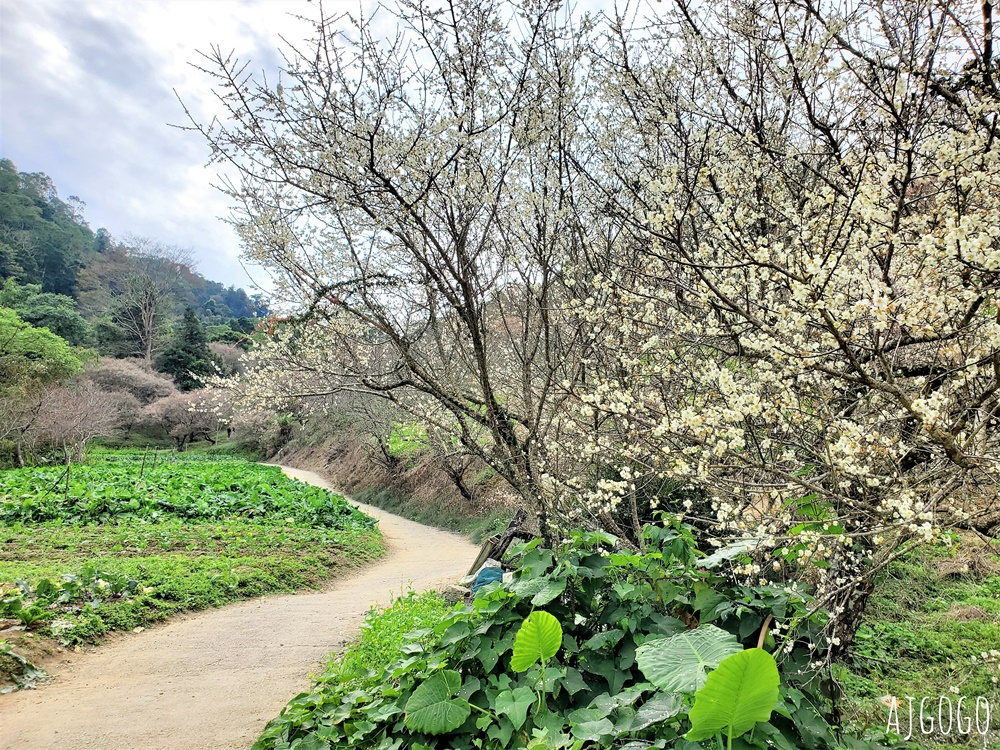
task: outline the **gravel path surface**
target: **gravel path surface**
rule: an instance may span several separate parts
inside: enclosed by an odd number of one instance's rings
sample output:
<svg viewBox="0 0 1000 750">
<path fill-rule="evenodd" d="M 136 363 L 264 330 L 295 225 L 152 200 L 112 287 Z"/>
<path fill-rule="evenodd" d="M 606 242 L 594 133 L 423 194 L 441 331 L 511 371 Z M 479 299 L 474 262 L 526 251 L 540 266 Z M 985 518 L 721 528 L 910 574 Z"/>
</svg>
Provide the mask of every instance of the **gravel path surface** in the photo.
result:
<svg viewBox="0 0 1000 750">
<path fill-rule="evenodd" d="M 309 686 L 309 673 L 318 671 L 329 653 L 355 634 L 371 604 L 385 604 L 410 586 L 419 590 L 447 585 L 466 573 L 478 550 L 465 539 L 361 504 L 361 510 L 379 519 L 387 553 L 373 564 L 333 582 L 325 592 L 272 596 L 193 614 L 139 634 L 123 636 L 88 653 L 76 654 L 57 669 L 56 680 L 40 688 L 0 696 L 0 750 L 21 750 L 247 750 L 267 724 L 291 698 Z M 328 488 L 327 482 L 312 472 L 283 468 L 288 475 Z"/>
</svg>

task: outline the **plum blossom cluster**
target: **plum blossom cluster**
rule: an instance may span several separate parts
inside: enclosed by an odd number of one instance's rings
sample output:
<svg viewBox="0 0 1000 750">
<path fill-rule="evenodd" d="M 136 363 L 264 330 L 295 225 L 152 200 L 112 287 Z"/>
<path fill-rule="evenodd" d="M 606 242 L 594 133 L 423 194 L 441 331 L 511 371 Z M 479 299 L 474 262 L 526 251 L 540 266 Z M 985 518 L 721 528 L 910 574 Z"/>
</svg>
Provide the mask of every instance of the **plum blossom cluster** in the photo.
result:
<svg viewBox="0 0 1000 750">
<path fill-rule="evenodd" d="M 932 541 L 944 525 L 994 518 L 997 508 L 1000 269 L 1000 162 L 996 125 L 1000 110 L 994 69 L 974 45 L 978 8 L 954 2 L 940 21 L 925 3 L 890 4 L 881 29 L 908 29 L 905 40 L 868 26 L 874 6 L 858 1 L 828 16 L 815 4 L 774 3 L 768 10 L 733 0 L 698 15 L 682 1 L 658 19 L 652 38 L 675 52 L 669 71 L 643 67 L 655 48 L 621 30 L 620 56 L 607 65 L 623 97 L 606 105 L 607 139 L 626 122 L 649 149 L 625 159 L 619 149 L 606 147 L 598 173 L 620 177 L 614 195 L 619 251 L 579 294 L 573 310 L 588 325 L 611 321 L 587 362 L 596 375 L 575 392 L 577 409 L 560 446 L 610 468 L 618 481 L 597 481 L 584 498 L 589 507 L 611 511 L 631 501 L 635 517 L 656 507 L 662 483 L 700 488 L 713 533 L 722 538 L 753 538 L 808 577 L 835 620 L 855 621 L 871 588 L 865 576 L 911 542 Z M 831 644 L 848 646 L 852 631 L 833 628 Z M 947 70 L 981 71 L 976 86 Z M 762 568 L 752 563 L 738 571 L 756 580 Z M 690 500 L 673 504 L 673 512 L 690 513 Z M 734 52 L 728 63 L 715 56 L 717 48 Z M 640 169 L 653 178 L 629 181 Z"/>
</svg>

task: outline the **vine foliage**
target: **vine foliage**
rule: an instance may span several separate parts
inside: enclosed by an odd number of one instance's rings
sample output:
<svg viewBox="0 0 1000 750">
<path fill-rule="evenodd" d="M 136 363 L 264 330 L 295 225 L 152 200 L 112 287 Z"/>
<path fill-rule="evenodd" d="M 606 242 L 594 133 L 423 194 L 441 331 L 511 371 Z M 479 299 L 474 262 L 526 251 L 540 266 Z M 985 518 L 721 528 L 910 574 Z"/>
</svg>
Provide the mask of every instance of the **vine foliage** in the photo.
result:
<svg viewBox="0 0 1000 750">
<path fill-rule="evenodd" d="M 691 529 L 675 521 L 669 527 L 645 527 L 645 553 L 616 552 L 616 539 L 602 532 L 579 532 L 557 553 L 534 541 L 518 548 L 519 566 L 513 582 L 489 584 L 470 605 L 457 606 L 435 626 L 408 634 L 395 661 L 372 669 L 335 668 L 320 678 L 312 690 L 295 697 L 258 740 L 254 750 L 307 750 L 358 747 L 386 750 L 446 748 L 679 748 L 833 748 L 874 749 L 890 745 L 840 732 L 828 722 L 835 706 L 821 695 L 820 686 L 827 686 L 812 647 L 826 623 L 794 587 L 734 585 L 699 564 L 707 557 L 697 549 Z M 778 638 L 760 633 L 768 617 L 778 622 Z"/>
</svg>

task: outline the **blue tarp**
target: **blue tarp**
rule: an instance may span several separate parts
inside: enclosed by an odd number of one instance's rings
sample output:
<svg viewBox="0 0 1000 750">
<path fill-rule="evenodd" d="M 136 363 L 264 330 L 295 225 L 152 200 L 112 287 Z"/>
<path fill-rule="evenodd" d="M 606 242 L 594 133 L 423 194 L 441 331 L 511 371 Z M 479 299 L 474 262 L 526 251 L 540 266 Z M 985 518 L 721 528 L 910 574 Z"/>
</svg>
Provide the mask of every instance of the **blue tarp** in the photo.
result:
<svg viewBox="0 0 1000 750">
<path fill-rule="evenodd" d="M 502 579 L 503 573 L 502 568 L 488 567 L 482 569 L 477 575 L 472 587 L 472 592 L 475 594 L 479 589 L 488 584 Z"/>
</svg>

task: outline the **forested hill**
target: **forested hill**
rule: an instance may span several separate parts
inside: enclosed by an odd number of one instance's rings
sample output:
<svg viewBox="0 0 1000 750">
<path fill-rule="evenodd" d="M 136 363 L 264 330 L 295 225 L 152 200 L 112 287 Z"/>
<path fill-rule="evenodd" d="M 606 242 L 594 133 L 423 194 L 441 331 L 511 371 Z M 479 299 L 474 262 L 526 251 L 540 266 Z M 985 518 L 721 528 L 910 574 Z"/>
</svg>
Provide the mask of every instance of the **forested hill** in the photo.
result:
<svg viewBox="0 0 1000 750">
<path fill-rule="evenodd" d="M 205 278 L 194 270 L 189 252 L 152 238 L 126 235 L 116 239 L 105 229 L 92 230 L 83 217 L 84 202 L 73 196 L 62 200 L 52 180 L 42 173 L 21 173 L 10 160 L 0 160 L 0 467 L 82 459 L 87 442 L 96 436 L 134 438 L 141 441 L 173 439 L 180 449 L 197 436 L 210 438 L 219 430 L 219 404 L 198 411 L 199 394 L 186 392 L 202 389 L 208 376 L 234 373 L 268 310 L 261 298 Z"/>
<path fill-rule="evenodd" d="M 83 217 L 84 202 L 74 195 L 62 200 L 50 177 L 42 173 L 19 172 L 11 160 L 0 160 L 0 287 L 11 278 L 21 290 L 14 295 L 23 298 L 24 288 L 35 287 L 35 295 L 62 295 L 73 300 L 78 312 L 92 325 L 91 343 L 117 354 L 143 354 L 129 351 L 128 342 L 115 341 L 115 321 L 140 278 L 155 281 L 166 305 L 168 318 L 179 319 L 186 308 L 192 308 L 206 326 L 228 326 L 235 330 L 247 328 L 246 320 L 266 315 L 266 306 L 259 295 L 250 296 L 242 289 L 208 280 L 192 268 L 190 256 L 153 238 L 112 237 L 106 229 L 91 230 Z M 51 297 L 36 304 L 55 304 Z"/>
</svg>

